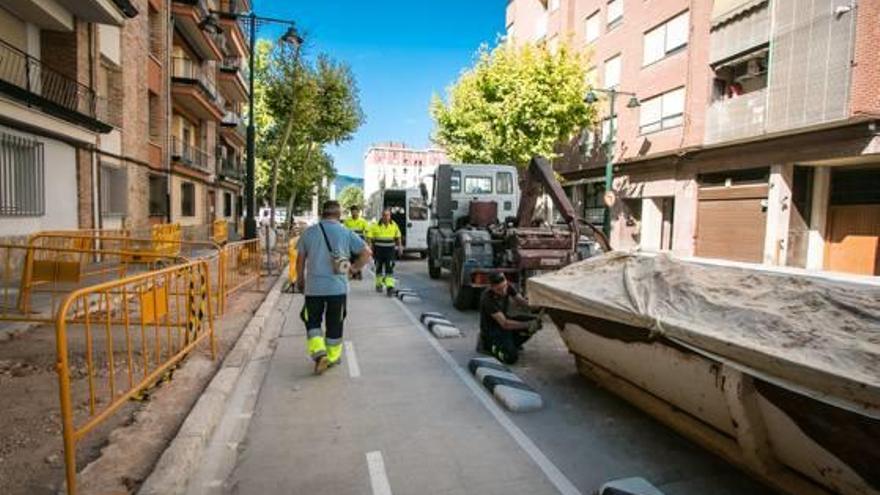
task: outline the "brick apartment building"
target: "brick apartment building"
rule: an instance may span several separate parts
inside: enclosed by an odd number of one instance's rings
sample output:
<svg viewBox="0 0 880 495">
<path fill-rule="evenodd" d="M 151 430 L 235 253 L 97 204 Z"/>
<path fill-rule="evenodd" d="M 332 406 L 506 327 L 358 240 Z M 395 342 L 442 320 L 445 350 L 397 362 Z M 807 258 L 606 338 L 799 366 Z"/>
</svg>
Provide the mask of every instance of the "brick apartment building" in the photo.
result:
<svg viewBox="0 0 880 495">
<path fill-rule="evenodd" d="M 594 86 L 637 93 L 641 106 L 629 109 L 621 97 L 611 117 L 606 102 L 596 129 L 563 146 L 555 164 L 576 204 L 587 219 L 601 224 L 603 212 L 605 146 L 612 117 L 617 130 L 612 153 L 615 165 L 613 187 L 618 197 L 612 209 L 612 244 L 617 248 L 641 247 L 646 250 L 670 250 L 678 254 L 880 276 L 880 80 L 880 2 L 865 0 L 648 0 L 510 0 L 506 14 L 508 36 L 514 43 L 546 43 L 552 50 L 564 43 L 591 51 L 591 62 L 584 72 Z"/>
<path fill-rule="evenodd" d="M 393 142 L 373 144 L 366 151 L 364 157 L 364 193 L 366 197 L 383 188 L 403 189 L 418 186 L 424 176 L 432 174 L 437 165 L 448 162 L 445 151 L 433 148 L 425 149 L 416 149 L 408 147 L 405 143 Z"/>
<path fill-rule="evenodd" d="M 247 0 L 0 0 L 0 236 L 18 236 L 49 229 L 145 227 L 151 224 L 173 221 L 204 231 L 213 219 L 224 218 L 234 223 L 241 213 L 242 163 L 245 134 L 239 113 L 248 95 L 241 69 L 249 56 L 244 34 L 231 13 L 248 11 Z"/>
</svg>

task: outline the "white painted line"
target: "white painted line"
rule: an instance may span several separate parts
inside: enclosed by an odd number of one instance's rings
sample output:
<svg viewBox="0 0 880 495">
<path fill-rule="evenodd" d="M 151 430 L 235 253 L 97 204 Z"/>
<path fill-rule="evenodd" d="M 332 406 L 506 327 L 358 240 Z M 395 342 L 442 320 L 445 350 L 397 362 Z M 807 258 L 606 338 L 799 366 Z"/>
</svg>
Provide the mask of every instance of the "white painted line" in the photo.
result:
<svg viewBox="0 0 880 495">
<path fill-rule="evenodd" d="M 497 404 L 493 398 L 463 369 L 456 362 L 442 346 L 425 331 L 419 332 L 486 409 L 542 471 L 562 495 L 583 495 L 577 488 L 562 472 L 507 415 Z M 418 320 L 400 300 L 394 300 L 416 327 L 422 327 Z"/>
<path fill-rule="evenodd" d="M 349 373 L 351 378 L 358 378 L 361 374 L 356 355 L 353 342 L 344 342 L 344 346 L 346 355 L 346 362 L 348 367 Z"/>
<path fill-rule="evenodd" d="M 383 457 L 380 451 L 373 451 L 366 454 L 366 458 L 368 466 L 373 495 L 392 495 L 392 493 L 385 469 Z"/>
</svg>

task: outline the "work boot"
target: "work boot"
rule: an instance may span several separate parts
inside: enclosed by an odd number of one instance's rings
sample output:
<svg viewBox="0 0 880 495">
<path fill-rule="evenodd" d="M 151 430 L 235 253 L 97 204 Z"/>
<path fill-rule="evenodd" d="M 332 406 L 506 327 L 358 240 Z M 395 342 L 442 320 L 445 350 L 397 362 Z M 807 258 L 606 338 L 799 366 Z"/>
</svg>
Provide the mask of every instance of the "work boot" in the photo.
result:
<svg viewBox="0 0 880 495">
<path fill-rule="evenodd" d="M 341 363 L 342 353 L 342 344 L 341 342 L 337 344 L 329 344 L 327 347 L 327 359 L 329 362 L 329 367 L 335 366 Z"/>
<path fill-rule="evenodd" d="M 384 276 L 376 275 L 375 288 L 375 289 L 377 293 L 381 293 L 385 284 L 385 278 Z"/>
<path fill-rule="evenodd" d="M 396 282 L 393 276 L 386 276 L 384 283 L 386 288 L 387 294 L 390 297 L 394 295 Z"/>
<path fill-rule="evenodd" d="M 327 349 L 325 343 L 324 336 L 319 335 L 308 338 L 307 345 L 307 349 L 310 357 L 315 363 L 314 370 L 315 374 L 320 374 L 327 369 L 329 362 L 327 359 Z"/>
<path fill-rule="evenodd" d="M 314 374 L 321 375 L 325 371 L 331 366 L 331 362 L 329 360 L 326 355 L 322 355 L 315 361 L 314 370 Z"/>
</svg>

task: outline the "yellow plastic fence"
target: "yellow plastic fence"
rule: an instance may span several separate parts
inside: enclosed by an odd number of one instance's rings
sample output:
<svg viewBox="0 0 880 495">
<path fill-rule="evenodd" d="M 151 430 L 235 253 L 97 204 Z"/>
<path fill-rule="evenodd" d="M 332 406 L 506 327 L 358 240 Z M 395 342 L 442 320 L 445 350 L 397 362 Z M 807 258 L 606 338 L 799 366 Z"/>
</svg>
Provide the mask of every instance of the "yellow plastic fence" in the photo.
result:
<svg viewBox="0 0 880 495">
<path fill-rule="evenodd" d="M 292 284 L 296 282 L 297 278 L 296 261 L 297 263 L 297 252 L 296 248 L 299 238 L 297 237 L 292 237 L 288 242 L 288 263 L 289 261 L 288 269 L 289 273 L 288 274 L 289 282 Z"/>
<path fill-rule="evenodd" d="M 151 387 L 200 343 L 207 342 L 213 360 L 216 356 L 216 343 L 212 308 L 210 275 L 207 261 L 201 260 L 139 274 L 77 290 L 69 294 L 60 306 L 55 320 L 57 353 L 57 368 L 59 384 L 67 490 L 69 495 L 76 494 L 76 445 L 86 435 L 109 417 L 129 400 Z"/>
<path fill-rule="evenodd" d="M 227 242 L 229 237 L 228 233 L 228 229 L 229 225 L 227 221 L 222 219 L 218 219 L 213 222 L 212 227 L 212 240 L 216 243 L 221 245 Z"/>
<path fill-rule="evenodd" d="M 229 295 L 241 289 L 250 284 L 255 283 L 259 288 L 259 281 L 261 274 L 261 262 L 263 254 L 260 248 L 259 239 L 252 239 L 227 243 L 222 249 L 219 259 L 218 281 L 220 285 L 220 292 L 217 296 L 220 314 L 224 311 Z"/>
</svg>

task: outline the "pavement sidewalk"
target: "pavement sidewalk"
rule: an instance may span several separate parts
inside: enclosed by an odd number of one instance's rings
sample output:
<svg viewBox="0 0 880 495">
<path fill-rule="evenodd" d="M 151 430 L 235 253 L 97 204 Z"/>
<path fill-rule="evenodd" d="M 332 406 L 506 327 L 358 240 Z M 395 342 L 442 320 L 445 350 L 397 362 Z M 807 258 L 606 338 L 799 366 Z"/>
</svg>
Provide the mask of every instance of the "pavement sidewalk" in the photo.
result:
<svg viewBox="0 0 880 495">
<path fill-rule="evenodd" d="M 304 327 L 295 317 L 301 305 L 301 296 L 281 295 L 294 301 L 279 301 L 288 317 L 275 320 L 283 327 L 262 385 L 244 442 L 236 446 L 239 453 L 236 467 L 225 482 L 204 480 L 200 486 L 191 487 L 190 493 L 285 494 L 502 494 L 540 494 L 566 491 L 567 482 L 531 443 L 490 401 L 455 364 L 453 360 L 429 340 L 400 303 L 372 291 L 372 279 L 354 283 L 349 299 L 344 364 L 316 377 L 306 356 Z"/>
</svg>

